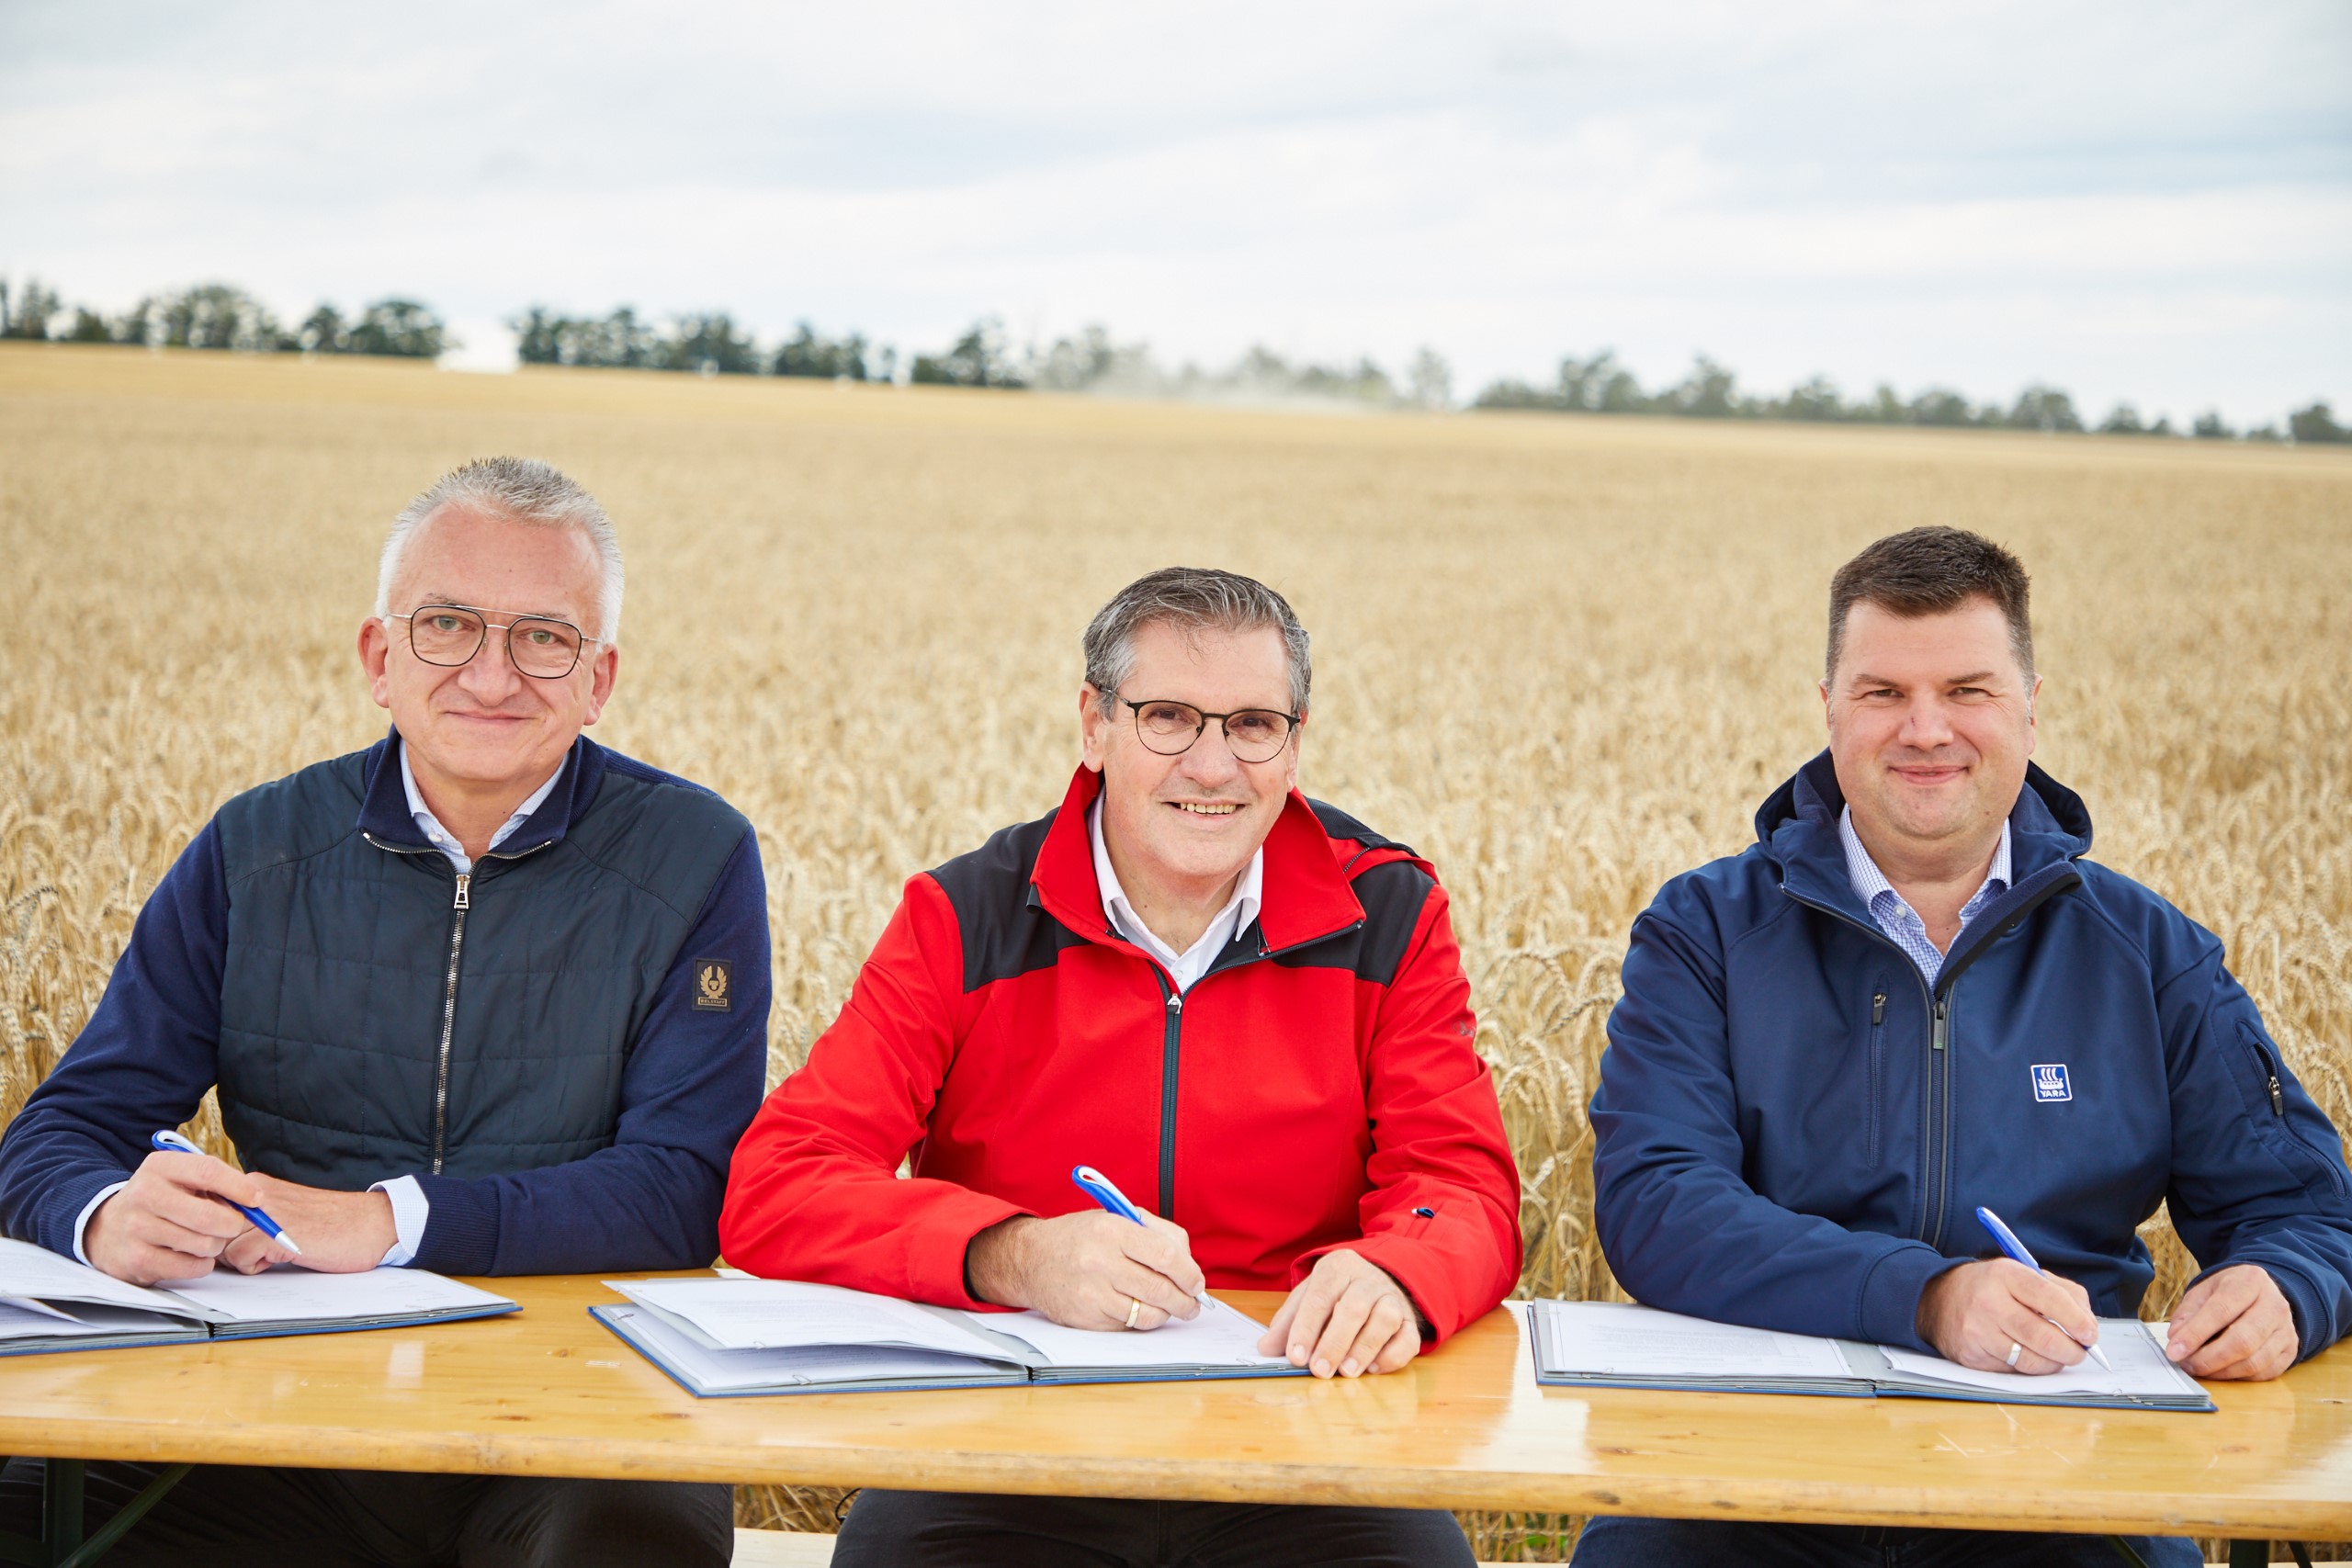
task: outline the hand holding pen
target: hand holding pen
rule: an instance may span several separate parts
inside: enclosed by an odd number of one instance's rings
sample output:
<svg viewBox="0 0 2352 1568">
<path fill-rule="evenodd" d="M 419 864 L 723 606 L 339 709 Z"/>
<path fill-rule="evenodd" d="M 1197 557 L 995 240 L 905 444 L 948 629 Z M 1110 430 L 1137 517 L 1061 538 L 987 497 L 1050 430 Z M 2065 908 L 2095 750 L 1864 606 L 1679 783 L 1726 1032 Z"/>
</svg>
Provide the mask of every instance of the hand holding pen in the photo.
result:
<svg viewBox="0 0 2352 1568">
<path fill-rule="evenodd" d="M 243 1205 L 224 1197 L 220 1201 L 228 1202 L 255 1228 L 275 1242 L 299 1257 L 302 1249 L 269 1215 L 259 1208 Z M 151 1145 L 155 1150 L 201 1156 L 203 1152 L 176 1131 L 164 1130 L 151 1134 Z"/>
<path fill-rule="evenodd" d="M 967 1287 L 974 1298 L 1001 1305 L 1034 1309 L 1064 1325 L 1098 1330 L 1153 1330 L 1173 1318 L 1192 1319 L 1200 1310 L 1197 1297 L 1206 1285 L 1181 1226 L 1146 1215 L 1106 1181 L 1101 1184 L 1116 1201 L 1088 1190 L 1101 1206 L 1047 1218 L 1018 1215 L 979 1232 L 966 1250 L 965 1270 Z"/>
<path fill-rule="evenodd" d="M 2031 1253 L 1998 1216 L 1987 1208 L 1980 1205 L 1975 1210 L 1976 1216 L 2008 1258 L 2038 1272 L 2046 1274 Z M 2082 1347 L 2100 1367 L 2109 1371 L 2115 1369 L 2095 1342 L 2096 1327 L 2094 1324 L 2092 1339 L 2082 1338 L 2046 1313 L 2041 1315 L 2054 1327 Z M 2008 1359 L 2013 1367 L 2019 1357 L 2019 1348 L 2013 1343 Z"/>
</svg>

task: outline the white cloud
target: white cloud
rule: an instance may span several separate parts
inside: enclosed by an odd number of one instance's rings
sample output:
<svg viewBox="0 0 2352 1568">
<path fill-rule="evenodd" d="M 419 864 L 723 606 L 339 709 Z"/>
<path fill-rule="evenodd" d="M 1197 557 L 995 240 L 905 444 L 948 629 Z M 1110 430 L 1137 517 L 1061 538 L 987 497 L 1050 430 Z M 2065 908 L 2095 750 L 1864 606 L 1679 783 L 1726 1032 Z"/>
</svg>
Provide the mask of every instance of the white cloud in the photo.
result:
<svg viewBox="0 0 2352 1568">
<path fill-rule="evenodd" d="M 2323 3 L 2231 12 L 2197 5 L 2003 4 L 1951 12 L 1871 6 L 1164 5 L 540 6 L 332 11 L 271 1 L 194 12 L 144 5 L 30 5 L 0 16 L 0 270 L 38 271 L 79 298 L 119 310 L 144 290 L 215 276 L 245 282 L 287 314 L 396 291 L 430 299 L 475 336 L 535 299 L 575 310 L 727 308 L 773 338 L 799 318 L 927 347 L 992 310 L 1021 333 L 1101 321 L 1175 357 L 1225 360 L 1256 339 L 1289 352 L 1400 361 L 1424 341 L 1453 357 L 1463 388 L 1611 344 L 1653 381 L 1705 350 L 1767 387 L 1815 371 L 2006 397 L 2033 376 L 2068 384 L 2085 400 L 2267 419 L 2315 394 L 2351 401 L 2352 14 Z"/>
</svg>

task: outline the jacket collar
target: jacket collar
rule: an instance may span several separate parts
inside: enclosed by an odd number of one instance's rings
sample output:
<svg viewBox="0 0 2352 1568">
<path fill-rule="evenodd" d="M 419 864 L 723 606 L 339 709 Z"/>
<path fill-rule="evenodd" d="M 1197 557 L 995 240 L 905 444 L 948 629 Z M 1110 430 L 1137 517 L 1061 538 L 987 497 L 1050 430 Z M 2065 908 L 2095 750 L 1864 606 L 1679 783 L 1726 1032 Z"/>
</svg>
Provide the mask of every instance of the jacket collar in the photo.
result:
<svg viewBox="0 0 2352 1568">
<path fill-rule="evenodd" d="M 1823 750 L 1769 796 L 1757 812 L 1755 823 L 1760 852 L 1779 869 L 1784 889 L 1800 898 L 1868 919 L 1868 913 L 1851 886 L 1838 824 L 1845 804 L 1829 751 Z M 2010 814 L 2013 895 L 2088 852 L 2092 841 L 2092 819 L 2080 797 L 2030 761 L 2025 781 Z"/>
<path fill-rule="evenodd" d="M 538 807 L 498 850 L 497 858 L 509 858 L 560 841 L 590 808 L 600 786 L 607 752 L 583 735 L 576 738 L 554 785 Z M 363 798 L 356 826 L 365 835 L 387 849 L 424 852 L 431 849 L 408 809 L 396 748 L 401 743 L 396 727 L 362 755 Z"/>
<path fill-rule="evenodd" d="M 1260 952 L 1274 952 L 1327 937 L 1361 922 L 1364 913 L 1334 852 L 1332 840 L 1304 796 L 1293 789 L 1264 841 L 1262 900 L 1256 927 Z M 1065 926 L 1097 941 L 1122 942 L 1109 927 L 1093 863 L 1087 812 L 1102 791 L 1102 775 L 1080 765 L 1048 829 L 1031 874 L 1032 898 Z"/>
</svg>

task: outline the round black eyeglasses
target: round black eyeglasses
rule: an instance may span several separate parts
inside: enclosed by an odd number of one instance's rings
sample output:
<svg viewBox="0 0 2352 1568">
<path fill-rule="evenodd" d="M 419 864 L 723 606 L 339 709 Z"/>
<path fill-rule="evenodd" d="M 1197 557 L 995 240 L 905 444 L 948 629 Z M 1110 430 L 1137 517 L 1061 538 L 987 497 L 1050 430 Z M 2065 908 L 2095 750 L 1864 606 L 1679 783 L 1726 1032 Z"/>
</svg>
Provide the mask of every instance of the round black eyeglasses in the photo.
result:
<svg viewBox="0 0 2352 1568">
<path fill-rule="evenodd" d="M 1255 763 L 1270 761 L 1281 752 L 1300 723 L 1299 716 L 1276 710 L 1247 709 L 1226 713 L 1208 712 L 1186 703 L 1158 699 L 1136 702 L 1120 696 L 1116 699 L 1132 709 L 1138 737 L 1145 747 L 1159 755 L 1182 755 L 1196 743 L 1211 720 L 1218 721 L 1228 748 L 1238 761 Z"/>
</svg>

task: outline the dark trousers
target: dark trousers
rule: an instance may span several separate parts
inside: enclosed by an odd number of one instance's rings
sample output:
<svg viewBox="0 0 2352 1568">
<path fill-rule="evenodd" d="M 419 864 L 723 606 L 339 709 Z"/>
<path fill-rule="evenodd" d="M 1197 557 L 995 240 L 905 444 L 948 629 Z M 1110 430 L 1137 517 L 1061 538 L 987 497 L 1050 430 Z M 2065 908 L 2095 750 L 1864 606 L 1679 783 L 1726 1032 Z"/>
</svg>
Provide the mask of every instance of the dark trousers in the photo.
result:
<svg viewBox="0 0 2352 1568">
<path fill-rule="evenodd" d="M 193 1470 L 102 1559 L 103 1568 L 719 1568 L 732 1561 L 732 1489 L 723 1484 L 456 1475 L 200 1465 Z M 155 1477 L 157 1466 L 94 1461 L 86 1467 L 85 1517 L 92 1531 Z M 0 1528 L 38 1536 L 41 1521 L 42 1472 L 40 1461 L 17 1459 L 0 1469 Z"/>
<path fill-rule="evenodd" d="M 2125 1568 L 2126 1560 L 2101 1536 L 1752 1523 L 1610 1517 L 1589 1519 L 1577 1541 L 1573 1568 L 1678 1568 L 1684 1563 L 1716 1568 Z M 2202 1557 L 2193 1541 L 2180 1538 L 2126 1537 L 2149 1568 L 2201 1568 Z"/>
<path fill-rule="evenodd" d="M 869 1490 L 858 1494 L 841 1532 L 832 1562 L 844 1568 L 1474 1568 L 1471 1550 L 1453 1517 L 1444 1512 L 1339 1506 L 1272 1506 L 990 1495 Z"/>
</svg>

